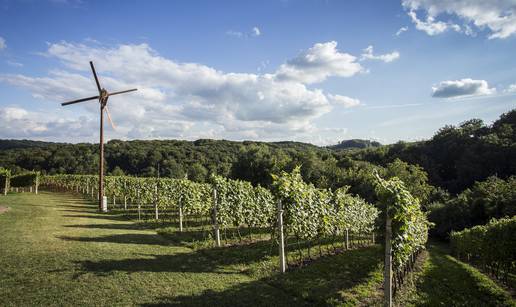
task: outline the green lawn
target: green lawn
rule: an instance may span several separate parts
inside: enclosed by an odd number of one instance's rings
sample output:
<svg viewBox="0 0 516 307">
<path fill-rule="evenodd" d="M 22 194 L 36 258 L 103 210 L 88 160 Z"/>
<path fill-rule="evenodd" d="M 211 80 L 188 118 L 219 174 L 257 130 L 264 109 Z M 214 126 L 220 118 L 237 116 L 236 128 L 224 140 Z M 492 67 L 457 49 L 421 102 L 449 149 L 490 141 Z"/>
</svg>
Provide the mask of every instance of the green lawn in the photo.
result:
<svg viewBox="0 0 516 307">
<path fill-rule="evenodd" d="M 381 305 L 382 251 L 379 245 L 349 251 L 333 256 L 325 256 L 304 267 L 294 269 L 286 274 L 279 274 L 274 270 L 278 258 L 270 255 L 270 244 L 265 242 L 242 246 L 193 249 L 178 238 L 158 235 L 152 224 L 140 224 L 129 221 L 121 215 L 95 213 L 96 205 L 75 195 L 43 192 L 38 195 L 26 193 L 0 196 L 0 205 L 12 208 L 0 216 L 0 306 L 46 306 L 50 305 L 145 306 L 171 305 L 210 306 L 292 306 L 337 305 L 352 306 Z M 405 305 L 452 306 L 481 304 L 486 306 L 512 302 L 507 294 L 488 279 L 469 266 L 459 262 L 437 249 L 432 249 L 413 288 L 420 292 L 409 291 L 398 301 Z"/>
<path fill-rule="evenodd" d="M 262 263 L 268 263 L 267 253 L 257 254 L 243 247 L 195 250 L 158 235 L 155 230 L 127 220 L 120 215 L 95 213 L 96 205 L 71 194 L 42 192 L 38 195 L 26 193 L 0 197 L 0 205 L 8 206 L 12 209 L 0 215 L 0 306 L 55 305 L 209 305 L 229 306 L 242 305 L 304 305 L 325 304 L 326 300 L 337 297 L 344 293 L 352 298 L 360 296 L 355 287 L 366 280 L 371 272 L 377 269 L 380 252 L 378 247 L 368 248 L 318 260 L 315 264 L 281 276 L 268 270 L 266 276 L 249 273 L 259 271 Z"/>
</svg>

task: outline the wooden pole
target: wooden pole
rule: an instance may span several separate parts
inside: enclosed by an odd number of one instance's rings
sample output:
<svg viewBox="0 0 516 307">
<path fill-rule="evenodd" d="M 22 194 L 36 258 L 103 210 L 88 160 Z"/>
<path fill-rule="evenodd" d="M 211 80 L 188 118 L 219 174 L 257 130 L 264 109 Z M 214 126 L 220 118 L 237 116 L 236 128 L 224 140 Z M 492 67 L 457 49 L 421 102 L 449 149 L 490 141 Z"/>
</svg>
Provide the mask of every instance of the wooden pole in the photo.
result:
<svg viewBox="0 0 516 307">
<path fill-rule="evenodd" d="M 179 209 L 179 224 L 180 232 L 183 232 L 183 220 L 182 203 L 182 198 L 180 198 Z"/>
<path fill-rule="evenodd" d="M 103 125 L 104 111 L 105 103 L 107 102 L 107 98 L 100 97 L 100 128 L 99 151 L 99 189 L 98 193 L 99 205 L 99 211 L 102 212 L 104 191 L 104 183 L 103 185 L 104 177 L 104 155 L 103 132 Z"/>
<path fill-rule="evenodd" d="M 286 271 L 285 250 L 284 234 L 283 229 L 283 212 L 281 200 L 279 200 L 278 203 L 278 221 L 279 243 L 279 260 L 280 272 L 283 273 Z"/>
<path fill-rule="evenodd" d="M 5 177 L 4 188 L 4 196 L 6 196 L 8 192 L 9 181 L 10 179 L 7 173 Z"/>
<path fill-rule="evenodd" d="M 346 227 L 345 236 L 345 242 L 346 250 L 349 250 L 349 231 Z"/>
<path fill-rule="evenodd" d="M 141 218 L 141 206 L 140 191 L 137 192 L 137 197 L 138 207 L 137 205 L 138 213 L 138 219 L 140 222 Z"/>
<path fill-rule="evenodd" d="M 155 219 L 157 220 L 159 219 L 158 206 L 158 187 L 156 183 L 154 193 L 155 213 Z"/>
<path fill-rule="evenodd" d="M 214 202 L 213 211 L 213 219 L 215 235 L 216 243 L 217 247 L 219 247 L 221 246 L 220 237 L 220 232 L 218 223 L 217 218 L 217 193 L 216 189 L 213 189 L 213 204 Z"/>
<path fill-rule="evenodd" d="M 392 256 L 391 235 L 392 237 L 391 219 L 386 211 L 386 223 L 385 244 L 385 248 L 384 283 L 384 306 L 388 307 L 392 307 Z"/>
<path fill-rule="evenodd" d="M 127 183 L 124 179 L 124 210 L 127 210 L 127 195 L 126 197 L 127 193 Z"/>
</svg>

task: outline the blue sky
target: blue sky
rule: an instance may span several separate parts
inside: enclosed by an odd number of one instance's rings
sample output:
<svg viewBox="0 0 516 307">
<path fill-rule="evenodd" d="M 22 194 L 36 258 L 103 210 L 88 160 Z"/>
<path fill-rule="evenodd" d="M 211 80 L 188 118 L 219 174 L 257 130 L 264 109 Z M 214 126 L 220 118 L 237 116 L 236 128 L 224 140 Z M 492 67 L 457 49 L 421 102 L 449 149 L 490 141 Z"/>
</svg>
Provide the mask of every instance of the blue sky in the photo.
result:
<svg viewBox="0 0 516 307">
<path fill-rule="evenodd" d="M 98 137 L 98 105 L 95 101 L 61 108 L 60 102 L 97 94 L 87 61 L 94 60 L 103 86 L 112 91 L 138 86 L 139 92 L 112 97 L 108 105 L 116 128 L 107 127 L 106 137 L 122 139 L 190 139 L 205 138 L 243 140 L 295 140 L 324 145 L 351 138 L 375 139 L 383 143 L 427 139 L 445 124 L 457 124 L 471 118 L 480 118 L 489 123 L 516 106 L 516 3 L 512 0 L 487 1 L 473 0 L 331 1 L 71 1 L 0 0 L 0 138 L 19 138 L 74 142 L 95 142 Z"/>
</svg>

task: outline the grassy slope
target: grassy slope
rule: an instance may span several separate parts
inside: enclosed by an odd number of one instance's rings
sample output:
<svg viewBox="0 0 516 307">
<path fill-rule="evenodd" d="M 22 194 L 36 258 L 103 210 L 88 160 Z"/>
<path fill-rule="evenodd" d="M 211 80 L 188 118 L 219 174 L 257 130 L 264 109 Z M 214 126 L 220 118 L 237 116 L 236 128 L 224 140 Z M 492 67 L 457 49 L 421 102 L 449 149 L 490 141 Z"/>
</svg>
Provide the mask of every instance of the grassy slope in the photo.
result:
<svg viewBox="0 0 516 307">
<path fill-rule="evenodd" d="M 266 248 L 243 246 L 194 250 L 174 240 L 165 239 L 153 230 L 126 220 L 118 215 L 103 215 L 95 212 L 95 205 L 69 194 L 42 193 L 38 196 L 27 193 L 0 197 L 0 204 L 13 208 L 0 216 L 0 306 L 55 305 L 140 305 L 149 306 L 166 305 L 214 306 L 259 305 L 292 306 L 337 304 L 346 306 L 361 305 L 381 305 L 381 248 L 377 246 L 346 252 L 336 256 L 324 257 L 307 266 L 282 275 L 271 272 L 270 265 L 278 260 L 268 255 Z M 419 292 L 407 291 L 399 301 L 404 305 L 466 305 L 507 305 L 511 303 L 510 297 L 480 273 L 444 254 L 441 250 L 432 248 L 414 289 Z"/>
<path fill-rule="evenodd" d="M 12 209 L 0 216 L 0 280 L 0 306 L 49 305 L 67 305 L 73 303 L 80 305 L 144 305 L 175 304 L 180 305 L 247 305 L 303 305 L 324 304 L 328 298 L 344 295 L 354 300 L 371 294 L 368 289 L 376 289 L 376 285 L 367 287 L 369 276 L 378 270 L 379 248 L 373 247 L 319 260 L 315 264 L 282 276 L 275 274 L 246 274 L 250 270 L 258 270 L 266 255 L 259 255 L 242 257 L 244 247 L 220 249 L 193 250 L 157 235 L 154 230 L 145 229 L 117 215 L 103 215 L 95 212 L 95 205 L 68 194 L 43 193 L 36 195 L 27 193 L 0 197 L 0 205 L 8 205 Z M 365 281 L 366 286 L 358 286 Z"/>
<path fill-rule="evenodd" d="M 431 244 L 425 254 L 425 261 L 419 264 L 420 268 L 419 272 L 412 278 L 413 282 L 411 286 L 406 287 L 398 297 L 398 304 L 404 306 L 516 306 L 516 302 L 512 299 L 510 295 L 492 280 L 473 267 L 456 259 L 448 254 L 444 246 L 436 245 Z"/>
</svg>

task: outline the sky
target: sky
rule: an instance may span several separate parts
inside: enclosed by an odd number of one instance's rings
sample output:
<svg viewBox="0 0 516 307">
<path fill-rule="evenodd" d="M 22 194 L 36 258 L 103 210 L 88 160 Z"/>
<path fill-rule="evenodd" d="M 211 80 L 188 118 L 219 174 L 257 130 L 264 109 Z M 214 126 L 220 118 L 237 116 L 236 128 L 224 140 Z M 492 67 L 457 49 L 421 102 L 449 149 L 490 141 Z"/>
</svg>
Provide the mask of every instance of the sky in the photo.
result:
<svg viewBox="0 0 516 307">
<path fill-rule="evenodd" d="M 98 95 L 89 65 L 93 60 L 102 86 L 111 92 L 136 87 L 139 91 L 110 97 L 108 107 L 113 126 L 106 122 L 105 138 L 110 139 L 217 139 L 275 141 L 290 140 L 326 145 L 353 138 L 371 139 L 385 144 L 431 138 L 444 125 L 457 125 L 468 119 L 479 118 L 490 124 L 503 113 L 516 108 L 516 0 L 445 0 L 339 1 L 335 0 L 173 1 L 0 0 L 0 139 L 27 139 L 66 142 L 98 142 L 99 104 L 93 101 L 62 107 L 60 102 Z"/>
</svg>

